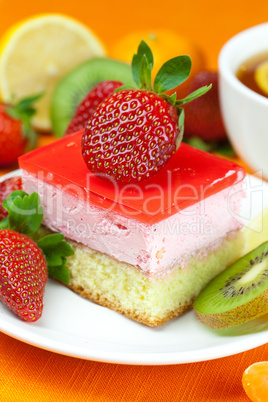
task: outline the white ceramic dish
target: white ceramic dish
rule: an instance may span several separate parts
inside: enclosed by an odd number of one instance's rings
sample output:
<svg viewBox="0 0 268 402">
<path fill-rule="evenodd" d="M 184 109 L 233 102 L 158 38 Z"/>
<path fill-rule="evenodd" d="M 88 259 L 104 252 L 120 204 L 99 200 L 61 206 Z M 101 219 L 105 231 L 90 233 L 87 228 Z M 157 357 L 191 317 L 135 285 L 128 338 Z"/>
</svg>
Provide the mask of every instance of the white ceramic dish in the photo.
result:
<svg viewBox="0 0 268 402">
<path fill-rule="evenodd" d="M 226 129 L 233 146 L 237 153 L 255 172 L 260 170 L 268 179 L 268 160 L 267 156 L 268 142 L 268 99 L 258 94 L 247 87 L 238 80 L 236 74 L 241 64 L 254 56 L 264 52 L 268 52 L 268 45 L 267 41 L 268 33 L 268 22 L 246 30 L 238 34 L 229 40 L 223 47 L 219 56 L 219 73 L 220 79 L 219 83 L 221 108 Z"/>
<path fill-rule="evenodd" d="M 196 318 L 192 310 L 178 319 L 173 320 L 158 328 L 151 328 L 137 323 L 115 312 L 84 299 L 67 288 L 52 280 L 49 280 L 45 292 L 43 317 L 35 323 L 26 323 L 17 318 L 4 304 L 0 303 L 0 330 L 10 336 L 27 343 L 51 351 L 70 356 L 86 359 L 112 363 L 147 365 L 160 365 L 186 363 L 209 360 L 235 354 L 248 350 L 266 343 L 268 338 L 268 320 L 266 316 L 234 329 L 215 331 L 210 330 L 202 325 Z M 251 211 L 251 217 L 258 214 L 264 200 L 268 198 L 268 185 L 255 178 L 248 178 L 248 185 L 255 195 L 260 194 L 259 203 L 257 198 L 248 198 L 242 209 L 246 220 L 249 216 L 247 211 Z M 18 175 L 18 171 L 11 174 Z M 9 176 L 4 176 L 2 180 Z"/>
</svg>

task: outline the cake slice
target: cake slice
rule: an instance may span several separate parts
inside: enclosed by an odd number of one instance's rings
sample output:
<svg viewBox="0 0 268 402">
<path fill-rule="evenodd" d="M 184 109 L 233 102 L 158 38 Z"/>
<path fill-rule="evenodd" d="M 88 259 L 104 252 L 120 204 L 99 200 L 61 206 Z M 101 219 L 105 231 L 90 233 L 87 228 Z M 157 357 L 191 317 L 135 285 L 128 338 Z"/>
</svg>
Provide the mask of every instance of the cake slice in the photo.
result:
<svg viewBox="0 0 268 402">
<path fill-rule="evenodd" d="M 233 163 L 182 144 L 166 166 L 154 176 L 143 182 L 123 186 L 111 180 L 106 181 L 90 172 L 84 163 L 81 152 L 81 131 L 22 156 L 19 161 L 22 172 L 23 189 L 27 192 L 38 192 L 44 209 L 44 225 L 52 231 L 63 233 L 75 250 L 75 254 L 67 260 L 70 273 L 70 289 L 99 304 L 117 311 L 139 322 L 152 326 L 156 326 L 178 316 L 191 307 L 196 296 L 209 281 L 239 257 L 243 245 L 242 224 L 239 214 L 244 193 L 242 189 L 245 173 L 243 168 Z"/>
</svg>

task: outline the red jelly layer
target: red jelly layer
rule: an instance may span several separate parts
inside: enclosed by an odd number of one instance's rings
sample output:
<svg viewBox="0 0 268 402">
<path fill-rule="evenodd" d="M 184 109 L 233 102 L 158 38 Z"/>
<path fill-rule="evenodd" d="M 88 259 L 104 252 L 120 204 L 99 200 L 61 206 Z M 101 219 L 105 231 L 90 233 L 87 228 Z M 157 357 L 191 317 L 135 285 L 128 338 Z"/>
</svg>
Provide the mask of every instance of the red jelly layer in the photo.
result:
<svg viewBox="0 0 268 402">
<path fill-rule="evenodd" d="M 58 140 L 51 144 L 28 153 L 19 158 L 20 168 L 32 174 L 42 180 L 55 186 L 61 186 L 63 190 L 75 196 L 91 202 L 98 207 L 117 212 L 146 223 L 156 223 L 208 197 L 241 181 L 245 175 L 244 169 L 234 163 L 196 149 L 182 143 L 176 153 L 159 173 L 149 179 L 137 184 L 119 185 L 112 180 L 106 181 L 90 172 L 84 162 L 81 152 L 81 143 L 83 130 Z"/>
</svg>

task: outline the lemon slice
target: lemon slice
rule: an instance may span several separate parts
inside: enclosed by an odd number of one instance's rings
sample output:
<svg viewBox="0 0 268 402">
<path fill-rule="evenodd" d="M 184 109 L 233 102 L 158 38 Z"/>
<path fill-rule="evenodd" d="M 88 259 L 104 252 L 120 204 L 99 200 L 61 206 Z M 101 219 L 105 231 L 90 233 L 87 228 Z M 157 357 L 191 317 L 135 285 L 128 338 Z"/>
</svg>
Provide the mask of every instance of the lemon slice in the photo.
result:
<svg viewBox="0 0 268 402">
<path fill-rule="evenodd" d="M 265 208 L 262 212 L 253 219 L 243 230 L 244 237 L 245 241 L 244 243 L 245 249 L 243 252 L 244 255 L 257 247 L 268 239 L 268 208 Z"/>
<path fill-rule="evenodd" d="M 43 97 L 35 103 L 36 113 L 32 121 L 35 128 L 40 130 L 49 131 L 51 127 L 49 112 L 52 93 L 55 86 L 61 77 L 83 62 L 93 57 L 105 55 L 105 50 L 102 44 L 92 31 L 81 23 L 67 16 L 59 14 L 45 14 L 32 17 L 13 26 L 5 33 L 0 42 L 0 96 L 4 102 L 11 102 L 37 93 L 44 92 Z"/>
<path fill-rule="evenodd" d="M 266 60 L 259 65 L 256 70 L 254 76 L 257 83 L 257 84 L 264 93 L 268 95 L 268 61 Z"/>
</svg>

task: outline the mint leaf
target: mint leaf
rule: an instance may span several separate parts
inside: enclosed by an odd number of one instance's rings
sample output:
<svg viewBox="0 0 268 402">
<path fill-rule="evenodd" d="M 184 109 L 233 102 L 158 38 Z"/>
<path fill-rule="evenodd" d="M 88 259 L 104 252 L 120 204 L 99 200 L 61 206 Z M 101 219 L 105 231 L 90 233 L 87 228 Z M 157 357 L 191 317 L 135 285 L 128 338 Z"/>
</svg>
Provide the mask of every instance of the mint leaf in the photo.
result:
<svg viewBox="0 0 268 402">
<path fill-rule="evenodd" d="M 186 80 L 190 74 L 191 68 L 191 60 L 189 56 L 185 55 L 184 56 L 180 56 L 173 58 L 169 60 L 165 63 L 163 65 L 158 72 L 155 78 L 154 85 L 154 92 L 161 93 L 172 89 L 176 87 Z"/>
<path fill-rule="evenodd" d="M 66 261 L 66 257 L 70 256 L 74 254 L 72 247 L 68 243 L 64 241 L 64 235 L 57 233 L 59 234 L 53 234 L 47 235 L 40 239 L 37 243 L 38 246 L 42 251 L 45 256 L 48 268 L 48 272 L 50 275 L 64 283 L 69 283 L 69 274 L 67 268 L 65 267 Z"/>
<path fill-rule="evenodd" d="M 176 102 L 176 106 L 179 106 L 188 103 L 197 98 L 203 95 L 209 91 L 211 89 L 212 85 L 211 83 L 209 86 L 204 86 L 191 93 L 186 97 L 180 100 L 177 100 Z"/>
<path fill-rule="evenodd" d="M 132 61 L 132 70 L 133 78 L 138 87 L 141 87 L 140 76 L 140 70 L 143 57 L 145 55 L 146 58 L 148 63 L 148 67 L 151 71 L 152 70 L 154 61 L 152 52 L 150 48 L 144 40 L 142 40 L 138 48 L 137 54 L 134 54 Z"/>
<path fill-rule="evenodd" d="M 43 216 L 43 209 L 40 203 L 40 199 L 39 195 L 35 192 L 29 195 L 21 191 L 15 191 L 9 195 L 6 199 L 3 204 L 4 208 L 8 210 L 8 223 L 9 229 L 16 231 L 23 234 L 29 235 L 33 233 L 38 229 L 42 222 Z"/>
</svg>

